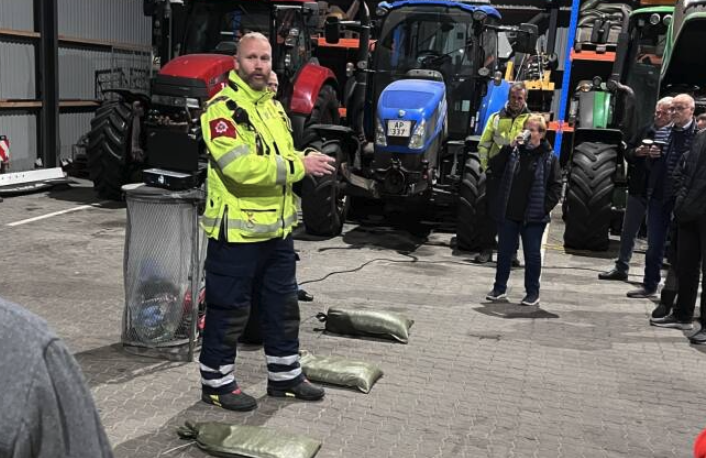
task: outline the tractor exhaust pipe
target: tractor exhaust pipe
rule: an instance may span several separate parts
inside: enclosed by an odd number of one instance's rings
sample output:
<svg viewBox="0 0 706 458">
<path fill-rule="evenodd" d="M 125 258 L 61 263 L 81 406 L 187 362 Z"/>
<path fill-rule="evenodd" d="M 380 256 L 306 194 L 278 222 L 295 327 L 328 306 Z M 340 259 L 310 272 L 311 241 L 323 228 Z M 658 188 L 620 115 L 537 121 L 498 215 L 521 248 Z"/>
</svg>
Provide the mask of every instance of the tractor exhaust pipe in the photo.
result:
<svg viewBox="0 0 706 458">
<path fill-rule="evenodd" d="M 359 31 L 359 43 L 355 73 L 355 88 L 350 102 L 351 120 L 351 126 L 358 137 L 362 139 L 365 137 L 363 116 L 367 86 L 367 77 L 371 31 L 370 13 L 366 2 L 361 2 L 361 6 L 358 11 Z"/>
</svg>

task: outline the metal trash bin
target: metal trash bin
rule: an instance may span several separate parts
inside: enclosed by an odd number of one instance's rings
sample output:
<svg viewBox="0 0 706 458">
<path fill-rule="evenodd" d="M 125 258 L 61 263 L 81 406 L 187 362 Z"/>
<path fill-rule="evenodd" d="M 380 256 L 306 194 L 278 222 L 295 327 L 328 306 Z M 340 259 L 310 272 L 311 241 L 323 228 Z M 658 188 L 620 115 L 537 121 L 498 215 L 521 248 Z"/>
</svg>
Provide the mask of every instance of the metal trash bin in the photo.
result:
<svg viewBox="0 0 706 458">
<path fill-rule="evenodd" d="M 125 350 L 147 356 L 180 361 L 192 361 L 198 338 L 199 292 L 202 279 L 203 266 L 200 246 L 199 209 L 204 200 L 204 192 L 199 189 L 176 191 L 146 186 L 141 184 L 123 186 L 127 205 L 127 224 L 124 253 L 124 274 L 125 304 L 122 329 L 122 345 Z"/>
</svg>

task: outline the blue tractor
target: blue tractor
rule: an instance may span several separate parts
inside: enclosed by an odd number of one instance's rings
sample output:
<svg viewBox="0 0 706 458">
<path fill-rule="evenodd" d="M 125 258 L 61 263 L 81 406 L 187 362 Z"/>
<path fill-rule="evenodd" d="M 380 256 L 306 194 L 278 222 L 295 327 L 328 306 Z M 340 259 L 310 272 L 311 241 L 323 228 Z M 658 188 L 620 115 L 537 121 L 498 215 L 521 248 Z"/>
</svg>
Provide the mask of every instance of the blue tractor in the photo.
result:
<svg viewBox="0 0 706 458">
<path fill-rule="evenodd" d="M 534 53 L 537 37 L 537 26 L 523 23 L 519 28 L 499 26 L 501 17 L 497 10 L 489 6 L 445 0 L 404 0 L 378 4 L 375 43 L 370 45 L 371 23 L 364 8 L 360 8 L 358 21 L 339 22 L 333 17 L 326 25 L 326 40 L 335 43 L 343 27 L 359 31 L 360 41 L 355 77 L 348 82 L 344 94 L 348 126 L 316 126 L 323 142 L 312 146 L 337 158 L 338 175 L 322 178 L 308 177 L 302 185 L 303 219 L 307 232 L 320 235 L 337 235 L 346 216 L 362 217 L 374 206 L 386 215 L 402 215 L 407 224 L 447 216 L 456 221 L 458 248 L 475 250 L 479 224 L 476 217 L 477 200 L 483 192 L 484 182 L 476 149 L 478 132 L 488 111 L 500 109 L 497 98 L 504 103 L 507 91 L 489 89 L 502 87 L 498 57 L 498 33 L 506 32 L 516 52 Z"/>
</svg>

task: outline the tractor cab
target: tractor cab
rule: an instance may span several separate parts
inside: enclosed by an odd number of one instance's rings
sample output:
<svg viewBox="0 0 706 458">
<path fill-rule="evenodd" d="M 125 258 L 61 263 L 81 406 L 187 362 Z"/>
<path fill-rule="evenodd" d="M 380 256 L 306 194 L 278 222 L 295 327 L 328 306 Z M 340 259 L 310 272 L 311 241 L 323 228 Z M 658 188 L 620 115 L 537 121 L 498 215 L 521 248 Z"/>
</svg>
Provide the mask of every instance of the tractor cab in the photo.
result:
<svg viewBox="0 0 706 458">
<path fill-rule="evenodd" d="M 667 52 L 665 52 L 660 81 L 661 96 L 675 95 L 679 93 L 690 93 L 696 100 L 696 114 L 706 112 L 706 62 L 703 51 L 698 51 L 698 46 L 706 42 L 706 0 L 680 0 L 676 3 L 674 18 L 667 36 L 668 41 Z"/>
<path fill-rule="evenodd" d="M 312 53 L 311 31 L 319 24 L 318 3 L 311 1 L 288 1 L 279 3 L 270 1 L 236 0 L 224 1 L 203 0 L 191 2 L 187 7 L 184 33 L 180 51 L 181 55 L 208 53 L 234 54 L 240 37 L 249 32 L 258 32 L 270 38 L 273 52 L 273 70 L 280 78 L 282 96 L 291 97 L 294 76 L 309 60 Z"/>
<path fill-rule="evenodd" d="M 669 27 L 673 18 L 673 8 L 663 6 L 637 9 L 630 16 L 629 23 L 630 47 L 624 65 L 622 80 L 638 95 L 635 99 L 635 133 L 651 123 L 655 104 L 656 104 L 659 91 L 659 78 L 666 46 Z"/>
<path fill-rule="evenodd" d="M 438 102 L 441 87 L 442 97 L 447 103 L 448 113 L 436 114 L 448 120 L 447 132 L 451 139 L 463 139 L 467 135 L 484 89 L 489 76 L 494 73 L 497 63 L 497 31 L 486 26 L 496 24 L 501 17 L 495 9 L 485 6 L 474 6 L 456 2 L 431 0 L 420 2 L 401 1 L 390 5 L 379 33 L 373 65 L 375 72 L 370 90 L 370 102 L 380 101 L 378 107 L 384 110 L 393 109 L 426 108 L 423 100 Z M 396 97 L 402 87 L 411 92 L 413 97 Z M 380 111 L 376 122 L 387 131 L 386 119 L 380 119 Z M 420 92 L 428 93 L 428 97 L 421 96 Z M 398 80 L 412 80 L 403 83 Z"/>
</svg>

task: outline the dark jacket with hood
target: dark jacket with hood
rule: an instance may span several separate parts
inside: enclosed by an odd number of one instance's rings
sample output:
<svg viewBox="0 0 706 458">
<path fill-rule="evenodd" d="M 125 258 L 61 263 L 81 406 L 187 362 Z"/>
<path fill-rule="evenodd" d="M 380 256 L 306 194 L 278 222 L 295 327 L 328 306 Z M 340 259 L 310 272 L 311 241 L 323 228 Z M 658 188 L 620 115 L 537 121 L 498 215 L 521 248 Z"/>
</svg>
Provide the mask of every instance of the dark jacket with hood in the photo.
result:
<svg viewBox="0 0 706 458">
<path fill-rule="evenodd" d="M 491 216 L 497 222 L 503 221 L 507 216 L 509 205 L 513 205 L 515 211 L 519 208 L 524 216 L 522 222 L 527 223 L 548 222 L 550 212 L 558 202 L 561 196 L 562 182 L 560 166 L 549 143 L 544 139 L 535 149 L 528 149 L 524 144 L 517 147 L 506 146 L 502 148 L 498 154 L 491 159 L 487 173 L 487 185 Z M 520 183 L 527 183 L 528 192 L 514 192 L 513 186 L 520 186 Z M 522 195 L 525 201 L 518 200 L 510 202 L 511 195 Z"/>
<path fill-rule="evenodd" d="M 693 119 L 691 124 L 685 128 L 673 127 L 669 139 L 669 143 L 663 155 L 659 159 L 652 161 L 648 182 L 648 197 L 670 203 L 675 196 L 677 188 L 674 183 L 674 175 L 678 165 L 683 161 L 683 157 L 686 152 L 690 151 L 696 132 L 696 123 Z"/>
<path fill-rule="evenodd" d="M 690 151 L 686 154 L 682 163 L 677 169 L 674 179 L 676 194 L 674 213 L 679 223 L 684 223 L 696 220 L 706 215 L 706 131 L 701 131 L 695 137 Z"/>
</svg>

